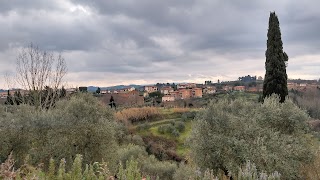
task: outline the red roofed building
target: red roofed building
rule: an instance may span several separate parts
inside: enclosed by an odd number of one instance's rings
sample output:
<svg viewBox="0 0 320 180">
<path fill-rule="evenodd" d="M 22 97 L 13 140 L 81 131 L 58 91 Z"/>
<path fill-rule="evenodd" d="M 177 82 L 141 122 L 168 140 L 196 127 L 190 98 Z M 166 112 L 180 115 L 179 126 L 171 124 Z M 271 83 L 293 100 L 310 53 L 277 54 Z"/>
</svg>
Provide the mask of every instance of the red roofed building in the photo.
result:
<svg viewBox="0 0 320 180">
<path fill-rule="evenodd" d="M 161 93 L 166 95 L 169 94 L 175 90 L 171 87 L 169 86 L 165 86 L 167 87 L 163 87 L 160 89 Z"/>
<path fill-rule="evenodd" d="M 198 98 L 202 98 L 202 94 L 203 96 L 202 92 L 202 88 L 193 88 L 192 91 L 192 97 Z"/>
<path fill-rule="evenodd" d="M 232 89 L 235 91 L 245 91 L 245 86 L 236 86 Z"/>
</svg>

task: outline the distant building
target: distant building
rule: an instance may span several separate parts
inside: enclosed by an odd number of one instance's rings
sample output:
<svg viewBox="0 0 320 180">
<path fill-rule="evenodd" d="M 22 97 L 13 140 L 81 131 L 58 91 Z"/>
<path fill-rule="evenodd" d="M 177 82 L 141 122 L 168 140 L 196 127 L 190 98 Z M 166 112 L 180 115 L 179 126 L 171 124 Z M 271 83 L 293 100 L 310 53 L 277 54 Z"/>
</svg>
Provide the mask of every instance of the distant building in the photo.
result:
<svg viewBox="0 0 320 180">
<path fill-rule="evenodd" d="M 108 92 L 108 90 L 102 90 L 101 89 L 100 94 L 107 94 Z"/>
<path fill-rule="evenodd" d="M 203 93 L 204 94 L 212 94 L 216 93 L 216 87 L 214 86 L 206 86 L 205 88 L 204 86 Z"/>
<path fill-rule="evenodd" d="M 192 97 L 197 98 L 202 98 L 203 93 L 202 95 L 202 89 L 200 88 L 193 88 L 192 91 Z"/>
<path fill-rule="evenodd" d="M 172 95 L 164 95 L 162 98 L 162 102 L 175 101 L 175 97 Z"/>
<path fill-rule="evenodd" d="M 232 89 L 232 87 L 227 85 L 226 85 L 221 88 L 225 91 L 231 91 Z"/>
<path fill-rule="evenodd" d="M 245 91 L 245 86 L 236 86 L 232 89 L 235 91 Z"/>
<path fill-rule="evenodd" d="M 110 99 L 112 95 L 117 106 L 139 106 L 144 104 L 144 97 L 140 95 L 140 92 L 135 90 L 134 91 L 130 91 L 126 93 L 111 93 L 103 94 L 103 96 L 98 98 L 107 105 L 109 104 L 109 101 Z"/>
<path fill-rule="evenodd" d="M 15 89 L 13 90 L 9 90 L 9 94 L 12 96 L 14 96 L 15 93 L 18 92 L 22 95 L 27 95 L 28 93 L 28 91 L 27 90 L 19 89 Z M 3 92 L 0 92 L 0 98 L 5 99 L 3 98 L 7 98 L 8 94 L 8 90 L 7 90 Z"/>
<path fill-rule="evenodd" d="M 158 90 L 157 86 L 145 86 L 144 89 L 146 92 L 150 93 L 158 91 Z"/>
<path fill-rule="evenodd" d="M 247 87 L 249 88 L 245 91 L 250 92 L 259 92 L 259 88 L 257 87 Z"/>
<path fill-rule="evenodd" d="M 182 83 L 177 85 L 177 89 L 182 89 L 191 88 L 195 88 L 197 86 L 196 83 Z"/>
<path fill-rule="evenodd" d="M 0 98 L 7 98 L 8 94 L 8 92 L 6 91 L 4 92 L 0 92 Z"/>
<path fill-rule="evenodd" d="M 88 87 L 79 87 L 79 91 L 82 92 L 87 92 L 88 91 Z"/>
<path fill-rule="evenodd" d="M 245 83 L 256 82 L 257 78 L 256 80 L 256 76 L 252 76 L 248 75 L 246 76 L 237 78 L 240 79 L 238 80 Z"/>
<path fill-rule="evenodd" d="M 127 88 L 119 89 L 119 92 L 122 93 L 130 92 L 135 90 L 135 88 L 134 87 L 131 87 Z"/>
<path fill-rule="evenodd" d="M 188 99 L 192 97 L 192 93 L 191 89 L 179 89 L 178 92 L 179 90 L 179 95 L 181 99 Z"/>
<path fill-rule="evenodd" d="M 174 91 L 169 94 L 174 97 L 175 100 L 177 100 L 181 99 L 179 91 Z"/>
<path fill-rule="evenodd" d="M 67 94 L 71 94 L 76 92 L 78 90 L 75 88 L 67 88 L 66 91 Z"/>
<path fill-rule="evenodd" d="M 161 93 L 166 95 L 169 94 L 175 90 L 170 86 L 165 86 L 167 87 L 162 87 L 160 90 Z"/>
</svg>

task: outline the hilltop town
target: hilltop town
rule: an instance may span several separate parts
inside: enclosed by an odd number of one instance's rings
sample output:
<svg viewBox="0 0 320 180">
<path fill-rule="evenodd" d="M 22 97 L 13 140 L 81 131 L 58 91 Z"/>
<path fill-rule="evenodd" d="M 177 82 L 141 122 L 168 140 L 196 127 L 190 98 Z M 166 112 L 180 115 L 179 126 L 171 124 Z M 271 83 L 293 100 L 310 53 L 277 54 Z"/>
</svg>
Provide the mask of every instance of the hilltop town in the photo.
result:
<svg viewBox="0 0 320 180">
<path fill-rule="evenodd" d="M 158 105 L 167 106 L 178 106 L 183 102 L 192 102 L 192 100 L 199 99 L 204 97 L 218 94 L 222 94 L 234 92 L 243 92 L 255 94 L 261 94 L 263 90 L 263 80 L 261 76 L 252 76 L 249 75 L 241 77 L 234 81 L 221 81 L 219 80 L 215 83 L 209 80 L 204 82 L 203 84 L 197 83 L 157 83 L 153 85 L 137 85 L 127 86 L 101 87 L 84 87 L 66 88 L 65 90 L 67 95 L 71 95 L 77 92 L 88 92 L 99 98 L 103 103 L 108 104 L 111 96 L 114 98 L 117 105 L 124 106 L 140 106 L 149 105 L 154 106 Z M 305 91 L 320 88 L 320 82 L 316 80 L 305 80 L 297 79 L 295 80 L 288 80 L 287 84 L 289 91 Z M 0 98 L 2 103 L 5 101 L 8 95 L 14 96 L 14 94 L 19 92 L 22 95 L 26 95 L 28 92 L 22 89 L 14 89 L 10 90 L 2 90 L 0 93 Z"/>
</svg>

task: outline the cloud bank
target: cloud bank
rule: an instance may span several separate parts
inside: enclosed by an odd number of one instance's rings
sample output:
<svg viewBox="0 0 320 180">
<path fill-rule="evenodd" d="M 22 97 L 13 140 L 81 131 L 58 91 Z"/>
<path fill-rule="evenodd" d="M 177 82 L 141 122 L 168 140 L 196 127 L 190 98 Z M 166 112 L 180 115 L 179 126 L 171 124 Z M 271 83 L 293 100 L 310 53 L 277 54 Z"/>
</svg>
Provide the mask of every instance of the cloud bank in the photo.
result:
<svg viewBox="0 0 320 180">
<path fill-rule="evenodd" d="M 289 64 L 287 71 L 289 78 L 320 79 L 320 39 L 318 35 L 320 27 L 320 13 L 318 9 L 320 2 L 311 0 L 307 3 L 299 1 L 282 0 L 276 3 L 266 0 L 258 1 L 254 0 L 229 2 L 221 0 L 163 0 L 159 1 L 139 0 L 104 1 L 74 0 L 56 0 L 48 1 L 36 0 L 30 1 L 18 0 L 0 1 L 0 88 L 5 88 L 3 75 L 7 73 L 13 73 L 15 69 L 15 60 L 20 48 L 26 46 L 31 42 L 46 50 L 63 53 L 68 65 L 68 74 L 65 79 L 70 86 L 94 85 L 101 86 L 120 84 L 150 84 L 158 82 L 181 82 L 190 81 L 202 83 L 206 80 L 233 80 L 240 76 L 249 75 L 264 76 L 264 66 L 269 13 L 275 10 L 279 18 L 284 49 L 289 56 Z"/>
</svg>

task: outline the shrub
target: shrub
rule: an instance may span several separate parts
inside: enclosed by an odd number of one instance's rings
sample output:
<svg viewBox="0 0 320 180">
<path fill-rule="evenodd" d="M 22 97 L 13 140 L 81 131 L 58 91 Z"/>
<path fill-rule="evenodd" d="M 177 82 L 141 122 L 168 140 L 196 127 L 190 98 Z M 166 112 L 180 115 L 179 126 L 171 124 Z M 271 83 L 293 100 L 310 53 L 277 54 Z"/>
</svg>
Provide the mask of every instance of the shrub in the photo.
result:
<svg viewBox="0 0 320 180">
<path fill-rule="evenodd" d="M 179 137 L 181 131 L 182 133 L 185 129 L 185 126 L 183 122 L 179 121 L 176 122 L 171 122 L 173 123 L 158 126 L 158 128 L 157 129 L 160 134 L 166 134 L 164 133 L 170 134 L 176 137 Z"/>
<path fill-rule="evenodd" d="M 25 164 L 18 169 L 14 168 L 14 161 L 10 155 L 5 163 L 1 164 L 0 169 L 0 178 L 3 179 L 48 179 L 59 180 L 84 179 L 88 180 L 109 179 L 110 175 L 107 165 L 104 162 L 100 163 L 96 162 L 92 164 L 86 164 L 84 170 L 82 167 L 82 156 L 77 154 L 72 164 L 71 161 L 72 166 L 70 171 L 65 171 L 65 160 L 61 159 L 59 167 L 57 171 L 55 171 L 55 165 L 53 160 L 51 158 L 50 163 L 50 168 L 48 171 L 44 171 L 42 167 L 40 166 L 35 167 L 29 164 Z M 11 165 L 9 169 L 5 166 Z"/>
<path fill-rule="evenodd" d="M 179 163 L 179 169 L 178 167 L 174 174 L 173 179 L 178 180 L 192 180 L 201 179 L 202 174 L 201 173 L 200 169 L 192 166 L 188 164 L 183 163 Z"/>
<path fill-rule="evenodd" d="M 137 135 L 133 135 L 131 139 L 132 143 L 137 145 L 144 146 L 145 145 L 141 136 Z"/>
<path fill-rule="evenodd" d="M 194 119 L 196 115 L 196 112 L 194 111 L 189 111 L 191 112 L 186 112 L 181 115 L 183 116 L 181 116 L 183 121 L 188 121 L 186 120 Z"/>
<path fill-rule="evenodd" d="M 175 126 L 174 124 L 175 128 L 179 131 L 177 132 L 183 132 L 185 130 L 185 126 L 184 122 L 179 121 L 175 122 Z"/>
<path fill-rule="evenodd" d="M 47 111 L 37 111 L 32 107 L 24 105 L 20 105 L 12 112 L 5 113 L 0 119 L 0 123 L 3 127 L 0 127 L 0 147 L 0 158 L 4 159 L 12 150 L 18 167 L 23 164 L 23 160 L 29 153 L 31 164 L 43 162 L 47 166 L 47 162 L 52 156 L 56 162 L 63 158 L 67 161 L 66 167 L 69 168 L 73 159 L 76 154 L 83 154 L 83 162 L 87 164 L 104 159 L 108 159 L 111 163 L 115 163 L 115 154 L 117 146 L 114 129 L 115 125 L 111 111 L 104 107 L 92 96 L 84 94 L 80 94 L 68 100 L 61 101 L 56 104 L 56 107 Z"/>
<path fill-rule="evenodd" d="M 123 147 L 118 150 L 117 153 L 118 159 L 121 164 L 124 165 L 127 163 L 125 162 L 131 159 L 129 158 L 138 159 L 144 157 L 148 155 L 144 147 L 139 146 L 131 144 L 128 145 Z"/>
<path fill-rule="evenodd" d="M 160 125 L 159 127 L 158 125 L 157 131 L 161 134 L 165 134 L 166 130 L 166 126 L 164 125 Z"/>
<path fill-rule="evenodd" d="M 138 132 L 139 131 L 144 130 L 148 130 L 150 128 L 150 124 L 146 122 L 146 123 L 139 124 L 137 127 Z"/>
<path fill-rule="evenodd" d="M 238 180 L 280 180 L 280 174 L 276 171 L 269 175 L 267 173 L 263 172 L 258 173 L 257 169 L 254 163 L 252 163 L 249 161 L 247 161 L 245 165 L 241 168 L 239 168 L 238 175 Z"/>
<path fill-rule="evenodd" d="M 179 131 L 176 129 L 175 129 L 170 133 L 175 137 L 179 137 L 180 135 Z"/>
<path fill-rule="evenodd" d="M 192 132 L 188 144 L 190 145 L 192 158 L 200 168 L 205 169 L 207 168 L 212 169 L 216 172 L 220 169 L 227 174 L 237 172 L 237 167 L 247 160 L 254 161 L 258 169 L 265 169 L 269 174 L 277 170 L 286 179 L 301 179 L 302 175 L 299 171 L 302 164 L 308 164 L 313 157 L 311 147 L 314 141 L 306 130 L 308 117 L 305 112 L 296 107 L 290 100 L 280 104 L 278 98 L 273 96 L 264 100 L 264 104 L 260 104 L 248 101 L 238 100 L 231 101 L 223 100 L 210 104 L 207 109 L 200 112 L 197 117 L 196 121 L 193 125 Z"/>
<path fill-rule="evenodd" d="M 158 160 L 153 156 L 148 156 L 148 155 L 143 147 L 135 145 L 129 144 L 129 145 L 120 149 L 119 149 L 118 153 L 119 161 L 121 165 L 118 172 L 122 171 L 121 168 L 131 169 L 131 167 L 128 167 L 128 162 L 133 161 L 137 163 L 134 168 L 134 170 L 137 166 L 141 171 L 141 174 L 145 175 L 149 175 L 154 178 L 158 177 L 161 179 L 172 179 L 172 176 L 176 168 L 175 164 L 167 162 L 162 162 Z"/>
<path fill-rule="evenodd" d="M 173 179 L 173 175 L 177 167 L 175 163 L 165 162 L 167 161 L 161 161 L 157 160 L 154 156 L 149 156 L 147 157 L 139 160 L 141 164 L 141 171 L 145 174 L 147 174 L 154 178 L 159 177 L 159 179 L 164 179 L 169 180 Z"/>
<path fill-rule="evenodd" d="M 160 125 L 158 128 L 158 132 L 162 134 L 168 133 L 172 133 L 175 129 L 175 127 L 171 124 L 167 124 L 163 125 Z"/>
<path fill-rule="evenodd" d="M 131 159 L 126 161 L 126 168 L 123 168 L 122 164 L 120 162 L 120 166 L 119 171 L 117 177 L 121 180 L 136 180 L 141 179 L 143 178 L 140 172 L 140 170 L 138 166 L 138 162 L 135 161 Z"/>
</svg>

